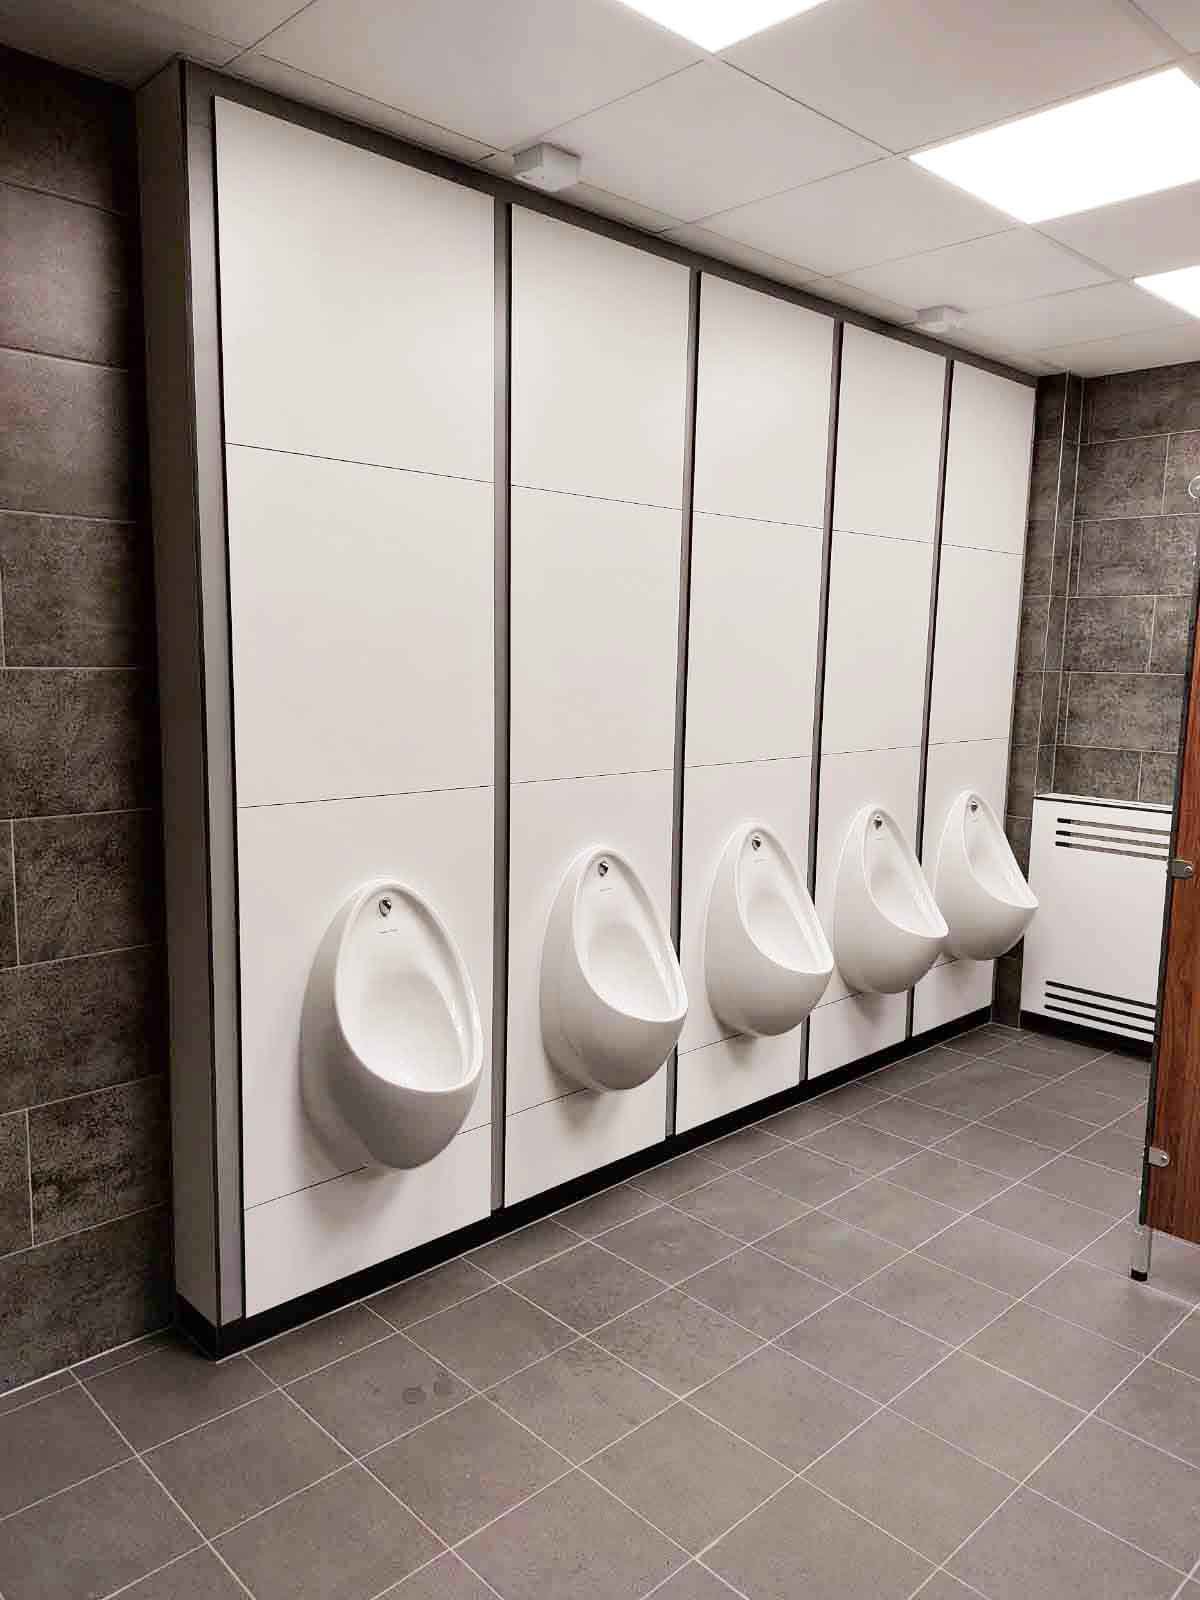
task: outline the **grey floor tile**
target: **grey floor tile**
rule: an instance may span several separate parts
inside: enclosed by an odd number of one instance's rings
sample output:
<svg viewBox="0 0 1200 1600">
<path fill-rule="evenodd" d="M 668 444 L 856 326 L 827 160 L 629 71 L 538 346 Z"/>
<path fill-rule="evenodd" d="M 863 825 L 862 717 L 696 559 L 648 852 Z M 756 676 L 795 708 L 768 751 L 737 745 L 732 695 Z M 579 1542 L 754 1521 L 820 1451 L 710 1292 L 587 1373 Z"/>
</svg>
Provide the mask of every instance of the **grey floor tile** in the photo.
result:
<svg viewBox="0 0 1200 1600">
<path fill-rule="evenodd" d="M 1058 1076 L 1064 1070 L 1072 1071 L 1088 1061 L 1099 1059 L 1105 1052 L 1097 1050 L 1094 1046 L 1045 1036 L 1030 1037 L 1027 1033 L 1022 1039 L 1005 1042 L 995 1056 L 1009 1064 L 1047 1076 Z"/>
<path fill-rule="evenodd" d="M 1032 1478 L 1028 1486 L 1184 1571 L 1190 1571 L 1200 1553 L 1200 1471 L 1094 1418 L 1069 1437 Z"/>
<path fill-rule="evenodd" d="M 972 1590 L 945 1571 L 939 1571 L 934 1574 L 930 1581 L 920 1588 L 913 1600 L 943 1600 L 978 1600 L 978 1592 Z"/>
<path fill-rule="evenodd" d="M 1011 1492 L 1012 1480 L 892 1413 L 883 1411 L 812 1466 L 807 1476 L 841 1502 L 937 1563 L 945 1560 Z"/>
<path fill-rule="evenodd" d="M 216 1556 L 206 1547 L 184 1556 L 121 1592 L 121 1600 L 245 1600 L 245 1590 Z"/>
<path fill-rule="evenodd" d="M 1063 1268 L 1032 1294 L 1030 1303 L 1122 1345 L 1147 1353 L 1167 1335 L 1186 1313 L 1187 1306 L 1149 1287 L 1076 1260 Z"/>
<path fill-rule="evenodd" d="M 1110 1170 L 1140 1179 L 1144 1158 L 1144 1140 L 1140 1137 L 1132 1137 L 1114 1128 L 1101 1130 L 1075 1148 L 1072 1155 L 1078 1160 L 1096 1163 Z"/>
<path fill-rule="evenodd" d="M 1111 1124 L 1124 1113 L 1126 1101 L 1105 1094 L 1089 1086 L 1078 1073 L 1052 1082 L 1032 1095 L 1024 1102 L 1026 1106 L 1065 1116 L 1101 1127 Z"/>
<path fill-rule="evenodd" d="M 1200 1380 L 1200 1312 L 1193 1311 L 1186 1321 L 1179 1326 L 1155 1352 L 1155 1360 L 1184 1372 Z"/>
<path fill-rule="evenodd" d="M 462 1549 L 463 1558 L 506 1600 L 536 1600 L 540 1597 L 561 1596 L 576 1600 L 638 1600 L 684 1561 L 680 1550 L 596 1484 L 576 1473 L 544 1490 L 473 1537 Z"/>
<path fill-rule="evenodd" d="M 495 1593 L 452 1552 L 447 1552 L 388 1591 L 380 1600 L 495 1600 Z"/>
<path fill-rule="evenodd" d="M 1023 1478 L 1083 1419 L 1081 1411 L 959 1352 L 934 1369 L 892 1403 L 895 1411 L 1014 1478 Z"/>
<path fill-rule="evenodd" d="M 841 1219 L 907 1249 L 913 1248 L 956 1221 L 962 1213 L 892 1183 L 886 1176 L 871 1180 L 829 1202 L 825 1209 Z"/>
<path fill-rule="evenodd" d="M 1078 1078 L 1081 1084 L 1120 1100 L 1127 1108 L 1146 1100 L 1149 1080 L 1149 1063 L 1113 1053 L 1086 1064 L 1079 1069 Z"/>
<path fill-rule="evenodd" d="M 835 1296 L 833 1288 L 752 1247 L 747 1247 L 687 1281 L 686 1292 L 762 1338 L 772 1338 L 829 1302 Z"/>
<path fill-rule="evenodd" d="M 731 1169 L 736 1169 L 778 1149 L 784 1140 L 765 1126 L 756 1124 L 732 1133 L 703 1147 L 701 1153 L 708 1160 Z"/>
<path fill-rule="evenodd" d="M 330 1437 L 282 1393 L 272 1393 L 147 1453 L 146 1463 L 207 1537 L 213 1537 L 347 1463 L 348 1456 Z"/>
<path fill-rule="evenodd" d="M 496 1403 L 571 1460 L 581 1462 L 669 1405 L 673 1396 L 589 1340 L 579 1340 L 498 1384 L 489 1394 Z"/>
<path fill-rule="evenodd" d="M 990 1053 L 969 1048 L 964 1040 L 956 1039 L 952 1045 L 938 1045 L 907 1058 L 903 1061 L 882 1070 L 875 1079 L 882 1089 L 894 1093 L 901 1093 L 910 1082 L 927 1081 L 946 1072 L 956 1070 L 966 1064 L 967 1058 Z"/>
<path fill-rule="evenodd" d="M 860 1113 L 857 1120 L 871 1127 L 919 1145 L 929 1145 L 969 1126 L 966 1120 L 904 1098 L 895 1098 Z"/>
<path fill-rule="evenodd" d="M 1137 1205 L 1139 1184 L 1138 1179 L 1113 1172 L 1073 1156 L 1062 1156 L 1030 1177 L 1030 1185 L 1040 1190 L 1117 1218 L 1128 1215 Z"/>
<path fill-rule="evenodd" d="M 973 1124 L 943 1141 L 938 1148 L 940 1154 L 1015 1180 L 1024 1178 L 1051 1159 L 1054 1153 L 1048 1148 L 983 1124 Z"/>
<path fill-rule="evenodd" d="M 129 1449 L 82 1389 L 73 1383 L 70 1388 L 53 1393 L 0 1417 L 0 1516 L 4 1516 L 118 1462 L 130 1455 Z"/>
<path fill-rule="evenodd" d="M 1009 1189 L 977 1210 L 976 1216 L 1067 1253 L 1077 1252 L 1102 1235 L 1113 1224 L 1110 1216 L 1053 1196 L 1024 1182 Z"/>
<path fill-rule="evenodd" d="M 681 1196 L 674 1202 L 675 1206 L 743 1242 L 753 1242 L 811 1209 L 803 1202 L 767 1188 L 738 1172 L 731 1172 L 723 1177 Z"/>
<path fill-rule="evenodd" d="M 737 1246 L 735 1240 L 670 1205 L 662 1207 L 605 1234 L 604 1247 L 665 1283 L 676 1283 L 730 1254 Z"/>
<path fill-rule="evenodd" d="M 749 1600 L 901 1600 L 905 1600 L 932 1570 L 929 1564 L 859 1516 L 843 1508 L 806 1481 L 796 1481 L 722 1539 L 703 1559 Z"/>
<path fill-rule="evenodd" d="M 802 1145 L 773 1153 L 742 1169 L 746 1176 L 810 1205 L 820 1205 L 861 1181 L 863 1175 L 838 1162 L 829 1159 Z"/>
<path fill-rule="evenodd" d="M 1167 1600 L 1179 1582 L 1178 1574 L 1066 1511 L 1027 1491 L 1019 1491 L 967 1544 L 949 1564 L 951 1572 L 994 1600 L 1107 1600 Z"/>
<path fill-rule="evenodd" d="M 882 1402 L 889 1400 L 949 1353 L 950 1347 L 850 1296 L 836 1301 L 784 1335 L 778 1341 L 782 1347 L 834 1377 Z"/>
<path fill-rule="evenodd" d="M 594 1237 L 653 1208 L 660 1202 L 630 1185 L 618 1185 L 605 1190 L 558 1213 L 557 1220 L 564 1226 L 585 1237 Z"/>
<path fill-rule="evenodd" d="M 394 1326 L 402 1328 L 449 1308 L 492 1286 L 492 1279 L 465 1258 L 457 1258 L 416 1277 L 404 1281 L 374 1296 L 368 1303 L 370 1308 Z"/>
<path fill-rule="evenodd" d="M 849 1113 L 837 1110 L 823 1098 L 819 1097 L 794 1106 L 765 1120 L 760 1126 L 775 1137 L 791 1142 L 803 1142 L 815 1133 L 844 1119 Z"/>
<path fill-rule="evenodd" d="M 826 1105 L 844 1115 L 855 1115 L 876 1104 L 893 1093 L 878 1074 L 871 1074 L 865 1078 L 850 1082 L 826 1092 L 821 1098 Z"/>
<path fill-rule="evenodd" d="M 551 1218 L 545 1218 L 495 1240 L 468 1255 L 465 1259 L 493 1277 L 503 1280 L 511 1277 L 572 1246 L 577 1242 L 574 1236 Z"/>
<path fill-rule="evenodd" d="M 855 1290 L 855 1296 L 949 1344 L 959 1344 L 979 1332 L 983 1326 L 1009 1307 L 1011 1298 L 918 1256 L 906 1256 Z"/>
<path fill-rule="evenodd" d="M 734 1593 L 728 1586 L 705 1567 L 693 1561 L 681 1569 L 659 1588 L 654 1591 L 653 1600 L 730 1600 Z"/>
<path fill-rule="evenodd" d="M 480 1395 L 371 1455 L 367 1465 L 416 1515 L 448 1543 L 455 1544 L 569 1470 L 570 1462 Z"/>
<path fill-rule="evenodd" d="M 800 1471 L 859 1424 L 875 1409 L 874 1403 L 780 1349 L 769 1345 L 699 1390 L 691 1398 L 691 1404 L 795 1471 Z"/>
<path fill-rule="evenodd" d="M 407 1336 L 478 1388 L 485 1388 L 574 1339 L 572 1330 L 505 1288 L 499 1287 L 408 1328 Z"/>
<path fill-rule="evenodd" d="M 131 1460 L 0 1522 L 0 1591 L 10 1600 L 93 1600 L 141 1577 L 197 1544 L 197 1535 L 141 1464 Z"/>
<path fill-rule="evenodd" d="M 1160 1292 L 1192 1304 L 1200 1303 L 1200 1245 L 1157 1232 L 1153 1241 L 1150 1286 Z M 1118 1223 L 1084 1252 L 1084 1259 L 1127 1278 L 1133 1258 L 1134 1240 L 1134 1223 L 1130 1220 Z"/>
<path fill-rule="evenodd" d="M 88 1380 L 86 1386 L 118 1428 L 137 1449 L 144 1449 L 217 1416 L 268 1391 L 271 1382 L 242 1355 L 217 1364 L 180 1339 L 142 1359 Z"/>
<path fill-rule="evenodd" d="M 76 1388 L 75 1380 L 68 1368 L 0 1394 L 0 1416 L 62 1391 Z"/>
<path fill-rule="evenodd" d="M 1057 1152 L 1069 1150 L 1090 1136 L 1095 1130 L 1092 1124 L 1043 1109 L 1032 1108 L 1028 1101 L 1021 1101 L 996 1111 L 985 1118 L 985 1126 L 1032 1141 Z"/>
<path fill-rule="evenodd" d="M 1008 1186 L 1011 1179 L 944 1155 L 939 1151 L 929 1150 L 903 1163 L 887 1176 L 889 1181 L 959 1211 L 969 1211 L 989 1200 Z"/>
<path fill-rule="evenodd" d="M 1076 1406 L 1089 1410 L 1098 1404 L 1138 1365 L 1139 1355 L 1024 1303 L 1016 1305 L 967 1344 L 966 1352 Z"/>
<path fill-rule="evenodd" d="M 922 1247 L 920 1254 L 1010 1295 L 1022 1296 L 1066 1261 L 1065 1254 L 1006 1229 L 968 1215 Z"/>
<path fill-rule="evenodd" d="M 254 1348 L 249 1354 L 253 1362 L 279 1384 L 285 1384 L 343 1356 L 348 1355 L 389 1334 L 393 1326 L 363 1305 L 351 1305 Z"/>
<path fill-rule="evenodd" d="M 368 1600 L 438 1554 L 440 1543 L 361 1466 L 353 1465 L 223 1535 L 216 1546 L 258 1600 Z"/>
<path fill-rule="evenodd" d="M 668 1290 L 656 1299 L 626 1314 L 594 1335 L 595 1341 L 642 1373 L 678 1395 L 686 1394 L 741 1359 L 759 1344 L 759 1338 L 702 1303 L 677 1290 Z"/>
<path fill-rule="evenodd" d="M 692 1152 L 637 1175 L 632 1186 L 660 1200 L 670 1200 L 692 1188 L 718 1177 L 724 1169 L 698 1152 Z"/>
<path fill-rule="evenodd" d="M 681 1402 L 677 1404 L 605 1451 L 588 1465 L 591 1474 L 661 1531 L 693 1553 L 697 1553 L 789 1480 L 789 1471 Z"/>
<path fill-rule="evenodd" d="M 811 1137 L 807 1144 L 808 1148 L 842 1162 L 865 1174 L 881 1172 L 916 1154 L 920 1146 L 871 1126 L 857 1118 L 852 1118 Z M 886 1107 L 891 1102 L 883 1101 L 880 1105 Z"/>
<path fill-rule="evenodd" d="M 795 1268 L 841 1288 L 850 1289 L 899 1257 L 903 1249 L 824 1211 L 815 1211 L 760 1241 L 759 1248 Z"/>
<path fill-rule="evenodd" d="M 907 1092 L 906 1098 L 958 1116 L 973 1119 L 986 1117 L 1034 1092 L 1045 1081 L 998 1062 L 994 1057 L 984 1060 L 970 1061 L 957 1071 L 945 1075 L 934 1084 L 920 1086 Z"/>
<path fill-rule="evenodd" d="M 1200 1467 L 1200 1380 L 1151 1360 L 1138 1367 L 1100 1409 L 1101 1418 Z"/>
<path fill-rule="evenodd" d="M 579 1332 L 587 1332 L 662 1291 L 661 1283 L 641 1269 L 587 1241 L 509 1280 L 509 1287 Z"/>
<path fill-rule="evenodd" d="M 469 1391 L 458 1378 L 401 1334 L 396 1334 L 292 1384 L 288 1392 L 353 1454 L 361 1454 L 382 1445 L 464 1399 Z"/>
</svg>

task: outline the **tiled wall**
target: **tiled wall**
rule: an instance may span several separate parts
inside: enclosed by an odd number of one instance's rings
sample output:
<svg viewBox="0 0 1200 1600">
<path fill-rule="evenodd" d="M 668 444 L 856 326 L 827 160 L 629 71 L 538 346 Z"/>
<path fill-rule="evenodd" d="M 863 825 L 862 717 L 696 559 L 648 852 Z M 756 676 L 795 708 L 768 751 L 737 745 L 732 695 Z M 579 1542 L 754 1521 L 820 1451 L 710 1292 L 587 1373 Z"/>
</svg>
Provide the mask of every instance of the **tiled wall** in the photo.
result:
<svg viewBox="0 0 1200 1600">
<path fill-rule="evenodd" d="M 0 1391 L 167 1320 L 170 1256 L 159 952 L 159 829 L 156 811 L 157 727 L 152 674 L 153 618 L 138 471 L 142 456 L 132 108 L 127 95 L 12 52 L 0 51 L 0 416 L 0 1030 Z"/>
</svg>

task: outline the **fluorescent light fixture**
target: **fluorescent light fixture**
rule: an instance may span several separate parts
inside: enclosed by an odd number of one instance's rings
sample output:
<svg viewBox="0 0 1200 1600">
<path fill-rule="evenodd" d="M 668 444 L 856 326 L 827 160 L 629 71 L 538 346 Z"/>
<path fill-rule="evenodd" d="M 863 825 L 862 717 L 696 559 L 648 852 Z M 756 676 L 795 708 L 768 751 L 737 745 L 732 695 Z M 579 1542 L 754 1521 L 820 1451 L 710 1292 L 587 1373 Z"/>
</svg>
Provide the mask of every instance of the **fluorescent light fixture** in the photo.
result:
<svg viewBox="0 0 1200 1600">
<path fill-rule="evenodd" d="M 1037 223 L 1200 180 L 1200 86 L 1175 67 L 911 156 L 912 161 L 1025 223 Z"/>
<path fill-rule="evenodd" d="M 1200 318 L 1200 264 L 1137 278 L 1134 282 L 1142 288 L 1191 315 Z"/>
<path fill-rule="evenodd" d="M 825 0 L 622 0 L 628 7 L 711 52 L 716 52 L 816 6 Z"/>
</svg>

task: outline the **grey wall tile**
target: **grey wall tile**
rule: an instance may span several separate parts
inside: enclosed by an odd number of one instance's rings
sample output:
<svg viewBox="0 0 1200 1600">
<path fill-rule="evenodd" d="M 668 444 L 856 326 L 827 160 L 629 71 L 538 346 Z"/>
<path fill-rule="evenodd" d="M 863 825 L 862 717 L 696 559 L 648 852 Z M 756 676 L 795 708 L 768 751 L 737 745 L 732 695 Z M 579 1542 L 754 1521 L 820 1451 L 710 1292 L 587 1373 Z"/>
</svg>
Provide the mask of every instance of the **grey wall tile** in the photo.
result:
<svg viewBox="0 0 1200 1600">
<path fill-rule="evenodd" d="M 1085 445 L 1080 448 L 1076 513 L 1080 518 L 1151 515 L 1161 512 L 1167 442 L 1166 438 L 1146 438 Z"/>
<path fill-rule="evenodd" d="M 30 1160 L 35 1238 L 43 1242 L 164 1201 L 167 1197 L 169 1142 L 166 1085 L 161 1075 L 31 1109 L 29 1116 Z"/>
<path fill-rule="evenodd" d="M 1024 873 L 1028 870 L 1031 828 L 1031 819 L 1008 815 L 1005 820 L 1005 830 L 1014 854 Z"/>
<path fill-rule="evenodd" d="M 0 411 L 5 417 L 6 448 L 0 454 L 0 504 L 7 509 L 51 512 L 128 521 L 136 498 L 131 430 L 130 379 L 123 371 L 8 350 L 0 350 Z"/>
<path fill-rule="evenodd" d="M 1067 380 L 1067 374 L 1061 373 L 1039 379 L 1036 387 L 1035 410 L 1035 440 L 1040 441 L 1062 437 Z"/>
<path fill-rule="evenodd" d="M 1019 1022 L 1022 967 L 1020 957 L 1006 956 L 996 961 L 993 1008 L 995 1021 L 1015 1027 Z"/>
<path fill-rule="evenodd" d="M 157 763 L 151 745 L 148 675 L 136 670 L 54 669 L 0 669 L 0 724 L 6 735 L 0 750 L 0 815 L 20 817 L 129 809 L 153 802 Z"/>
<path fill-rule="evenodd" d="M 1021 672 L 1016 674 L 1013 711 L 1012 742 L 1014 746 L 1034 746 L 1038 743 L 1043 689 L 1043 672 Z"/>
<path fill-rule="evenodd" d="M 1151 595 L 1095 598 L 1074 597 L 1067 603 L 1063 665 L 1067 670 L 1141 672 L 1148 670 L 1154 621 L 1155 601 Z"/>
<path fill-rule="evenodd" d="M 1200 362 L 1188 362 L 1152 369 L 1089 379 L 1085 386 L 1085 437 L 1094 442 L 1143 434 L 1162 434 L 1200 428 Z"/>
<path fill-rule="evenodd" d="M 12 837 L 11 824 L 0 819 L 0 970 L 15 965 L 17 958 Z M 0 1036 L 0 1051 L 3 1051 L 3 1036 Z"/>
<path fill-rule="evenodd" d="M 1191 513 L 1196 511 L 1199 502 L 1189 494 L 1189 485 L 1200 473 L 1200 430 L 1173 435 L 1169 440 L 1163 510 L 1168 513 Z"/>
<path fill-rule="evenodd" d="M 1037 753 L 1037 764 L 1035 784 L 1035 795 L 1052 791 L 1055 785 L 1055 762 L 1056 746 L 1052 741 L 1039 745 Z"/>
<path fill-rule="evenodd" d="M 1007 812 L 1015 816 L 1032 817 L 1032 803 L 1035 790 L 1038 749 L 1035 745 L 1013 747 L 1010 757 L 1007 806 Z"/>
<path fill-rule="evenodd" d="M 1066 596 L 1054 596 L 1049 599 L 1047 621 L 1046 650 L 1046 670 L 1051 671 L 1058 671 L 1062 669 L 1065 637 L 1065 631 L 1068 602 Z"/>
<path fill-rule="evenodd" d="M 1075 375 L 1067 374 L 1066 379 L 1064 406 L 1064 439 L 1072 443 L 1078 444 L 1082 436 L 1084 393 L 1084 381 Z"/>
<path fill-rule="evenodd" d="M 4 136 L 0 143 L 0 179 L 115 209 L 129 208 L 135 192 L 136 170 L 131 96 L 101 81 L 58 68 L 13 50 L 0 48 L 0 102 L 5 108 Z"/>
<path fill-rule="evenodd" d="M 32 1243 L 29 1204 L 29 1178 L 26 1121 L 23 1112 L 0 1117 L 0 1255 L 27 1247 Z"/>
<path fill-rule="evenodd" d="M 1055 521 L 1052 514 L 1044 518 L 1029 520 L 1026 531 L 1025 559 L 1023 586 L 1025 595 L 1049 594 L 1051 590 L 1054 552 Z"/>
<path fill-rule="evenodd" d="M 33 962 L 152 943 L 160 932 L 161 847 L 156 813 L 124 812 L 105 815 L 24 820 L 15 824 L 17 899 L 22 959 Z"/>
<path fill-rule="evenodd" d="M 1048 671 L 1043 676 L 1040 729 L 1040 742 L 1058 739 L 1062 737 L 1062 719 L 1066 711 L 1065 680 L 1064 674 Z"/>
<path fill-rule="evenodd" d="M 1050 601 L 1048 595 L 1030 595 L 1022 599 L 1018 643 L 1018 663 L 1022 671 L 1039 671 L 1045 668 L 1048 612 Z"/>
<path fill-rule="evenodd" d="M 1150 655 L 1150 671 L 1158 673 L 1182 673 L 1187 670 L 1190 633 L 1193 617 L 1193 604 L 1190 596 L 1159 596 L 1155 603 L 1152 649 Z"/>
<path fill-rule="evenodd" d="M 1191 594 L 1193 585 L 1200 518 L 1200 514 L 1187 516 L 1131 518 L 1112 521 L 1085 521 L 1076 525 L 1080 553 L 1077 592 L 1082 595 Z"/>
<path fill-rule="evenodd" d="M 1107 748 L 1172 753 L 1177 749 L 1183 680 L 1180 676 L 1155 675 L 1071 673 L 1065 742 L 1075 745 L 1093 745 Z"/>
<path fill-rule="evenodd" d="M 0 587 L 3 591 L 5 664 L 9 667 L 116 667 L 143 665 L 152 653 L 153 617 L 148 539 L 133 525 L 103 523 L 81 519 L 0 513 Z"/>
<path fill-rule="evenodd" d="M 1135 751 L 1060 745 L 1057 752 L 1054 788 L 1064 793 L 1091 796 L 1117 801 L 1138 800 L 1139 774 L 1142 757 Z"/>
<path fill-rule="evenodd" d="M 169 1215 L 164 1208 L 144 1212 L 0 1259 L 0 1324 L 4 1339 L 4 1359 L 0 1366 L 0 1392 L 99 1351 L 166 1325 L 172 1310 Z"/>
<path fill-rule="evenodd" d="M 1174 805 L 1177 768 L 1177 756 L 1145 753 L 1141 757 L 1140 779 L 1137 797 L 1142 802 Z"/>
<path fill-rule="evenodd" d="M 1029 515 L 1031 519 L 1039 521 L 1055 519 L 1058 503 L 1061 454 L 1061 442 L 1057 437 L 1036 442 L 1032 455 Z"/>
<path fill-rule="evenodd" d="M 127 366 L 134 355 L 129 314 L 131 235 L 129 220 L 85 204 L 0 183 L 0 236 L 5 242 L 3 262 L 4 294 L 0 299 L 0 346 L 116 366 Z"/>
</svg>

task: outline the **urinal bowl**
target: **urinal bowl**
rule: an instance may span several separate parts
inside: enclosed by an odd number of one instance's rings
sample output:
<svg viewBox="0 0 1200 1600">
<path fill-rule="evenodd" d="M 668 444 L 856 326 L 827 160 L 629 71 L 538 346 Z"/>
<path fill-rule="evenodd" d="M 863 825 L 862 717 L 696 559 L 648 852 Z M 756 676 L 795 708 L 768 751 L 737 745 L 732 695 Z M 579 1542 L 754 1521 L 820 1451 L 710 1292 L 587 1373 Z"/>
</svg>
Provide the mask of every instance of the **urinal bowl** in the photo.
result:
<svg viewBox="0 0 1200 1600">
<path fill-rule="evenodd" d="M 955 956 L 985 961 L 1004 954 L 1022 937 L 1039 905 L 1024 878 L 993 808 L 978 794 L 968 789 L 957 796 L 950 809 L 942 832 L 934 881 L 934 896 L 950 930 L 946 949 Z"/>
<path fill-rule="evenodd" d="M 705 928 L 705 979 L 712 1009 L 720 1022 L 742 1034 L 777 1036 L 799 1026 L 816 1004 L 832 976 L 833 957 L 806 889 L 785 847 L 771 830 L 756 822 L 741 825 L 728 839 L 711 886 Z"/>
<path fill-rule="evenodd" d="M 572 1080 L 592 1090 L 629 1090 L 646 1081 L 662 1067 L 677 1042 L 687 1010 L 687 994 L 669 936 L 633 867 L 615 851 L 594 847 L 578 855 L 564 875 L 547 924 L 540 978 L 540 1011 L 544 1046 L 553 1065 Z"/>
<path fill-rule="evenodd" d="M 913 851 L 894 819 L 882 807 L 866 806 L 854 816 L 843 845 L 836 883 L 833 943 L 837 964 L 848 986 L 861 992 L 899 993 L 908 989 L 933 966 L 949 932 L 934 900 Z"/>
<path fill-rule="evenodd" d="M 302 1088 L 307 1111 L 330 1146 L 360 1151 L 364 1161 L 410 1169 L 434 1158 L 459 1131 L 474 1101 L 483 1067 L 483 1035 L 474 989 L 456 944 L 435 911 L 412 890 L 390 879 L 365 885 L 341 907 L 324 936 L 309 977 L 301 1026 Z"/>
</svg>

